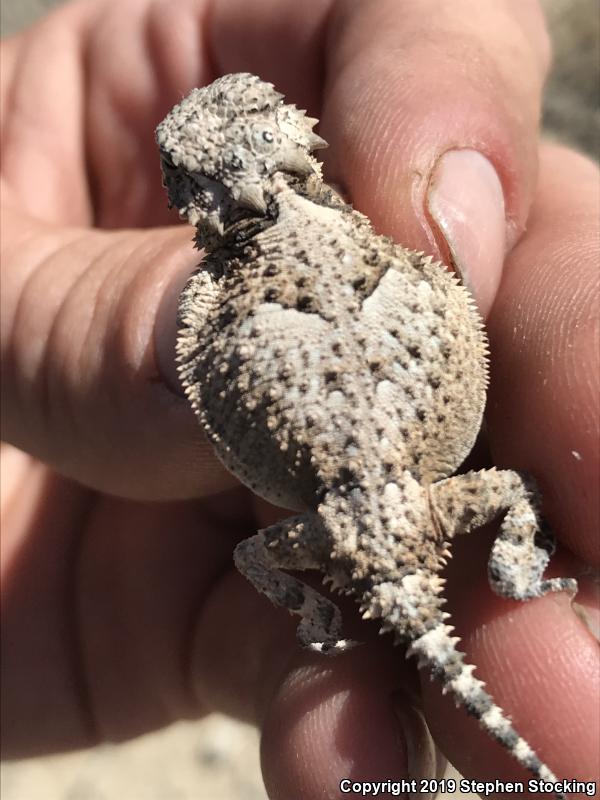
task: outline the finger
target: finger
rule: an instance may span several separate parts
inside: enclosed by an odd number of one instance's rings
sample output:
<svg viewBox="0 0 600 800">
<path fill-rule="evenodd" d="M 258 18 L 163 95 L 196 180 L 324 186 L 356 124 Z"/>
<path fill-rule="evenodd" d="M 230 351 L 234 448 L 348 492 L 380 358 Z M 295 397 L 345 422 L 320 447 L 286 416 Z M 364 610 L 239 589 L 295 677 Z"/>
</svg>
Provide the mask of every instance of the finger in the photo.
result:
<svg viewBox="0 0 600 800">
<path fill-rule="evenodd" d="M 506 245 L 510 246 L 524 227 L 534 187 L 540 96 L 548 60 L 548 45 L 541 14 L 535 3 L 518 4 L 493 0 L 477 4 L 477 15 L 468 0 L 447 6 L 435 0 L 404 3 L 401 14 L 393 0 L 368 5 L 352 0 L 338 3 L 331 20 L 322 134 L 332 143 L 333 175 L 340 176 L 355 204 L 375 221 L 377 229 L 412 247 L 433 252 L 454 263 L 473 292 L 483 313 L 488 313 L 498 284 Z"/>
<path fill-rule="evenodd" d="M 263 720 L 261 746 L 263 774 L 268 795 L 273 800 L 286 800 L 291 797 L 307 800 L 320 796 L 338 797 L 348 793 L 359 795 L 355 781 L 367 781 L 371 787 L 382 784 L 381 797 L 398 795 L 402 782 L 428 780 L 437 775 L 436 754 L 422 715 L 416 708 L 401 706 L 401 712 L 395 713 L 393 699 L 403 667 L 399 659 L 381 655 L 377 649 L 363 649 L 346 655 L 334 665 L 326 665 L 315 657 L 294 666 L 277 688 Z"/>
<path fill-rule="evenodd" d="M 598 643 L 576 613 L 565 594 L 550 595 L 524 603 L 504 600 L 492 594 L 486 579 L 486 562 L 491 544 L 490 537 L 477 533 L 478 541 L 467 537 L 455 543 L 455 560 L 462 565 L 459 581 L 449 580 L 449 610 L 468 662 L 477 666 L 475 676 L 484 681 L 494 700 L 510 717 L 516 730 L 560 779 L 595 780 L 600 769 L 598 744 L 600 733 L 597 706 L 589 700 L 598 696 L 600 669 Z M 532 776 L 517 765 L 511 755 L 494 742 L 463 709 L 456 709 L 450 696 L 442 697 L 438 683 L 432 683 L 423 675 L 422 687 L 427 720 L 440 747 L 463 775 L 470 780 L 499 780 L 527 782 Z M 572 563 L 555 558 L 551 574 L 578 574 Z M 580 582 L 587 601 L 598 609 L 598 593 L 591 591 L 591 582 L 583 577 Z M 529 797 L 527 792 L 515 795 Z"/>
<path fill-rule="evenodd" d="M 100 502 L 89 522 L 86 537 L 81 547 L 76 583 L 78 593 L 82 667 L 88 677 L 88 701 L 93 712 L 96 731 L 101 740 L 122 740 L 170 723 L 178 719 L 194 717 L 212 710 L 212 706 L 192 690 L 195 631 L 203 607 L 230 568 L 232 549 L 253 524 L 246 490 L 238 487 L 218 497 L 205 500 L 162 504 L 107 500 Z"/>
<path fill-rule="evenodd" d="M 234 571 L 217 586 L 203 609 L 196 632 L 193 665 L 194 685 L 198 698 L 208 706 L 259 724 L 262 730 L 262 767 L 268 793 L 271 800 L 312 800 L 317 796 L 338 797 L 342 779 L 385 780 L 399 781 L 409 776 L 435 777 L 438 758 L 419 711 L 396 697 L 401 686 L 411 684 L 411 675 L 400 652 L 377 645 L 375 630 L 355 623 L 351 607 L 344 608 L 346 628 L 352 637 L 369 642 L 339 657 L 326 658 L 300 650 L 295 639 L 296 620 L 273 606 Z"/>
<path fill-rule="evenodd" d="M 91 7 L 90 31 L 86 44 L 86 65 L 87 87 L 86 120 L 89 172 L 95 191 L 95 221 L 102 227 L 114 228 L 126 225 L 146 227 L 175 221 L 173 212 L 168 213 L 160 183 L 161 179 L 154 134 L 157 125 L 170 109 L 195 87 L 207 84 L 216 77 L 212 72 L 205 28 L 211 5 L 207 0 L 183 0 L 177 4 L 176 14 L 168 0 L 139 0 L 124 7 L 118 0 L 104 0 L 101 8 L 82 0 L 82 7 Z"/>
<path fill-rule="evenodd" d="M 217 709 L 264 724 L 265 775 L 273 798 L 312 798 L 329 786 L 332 794 L 342 778 L 360 775 L 384 779 L 419 774 L 435 774 L 435 755 L 421 716 L 402 702 L 394 717 L 391 695 L 410 677 L 398 653 L 391 657 L 372 644 L 334 661 L 305 655 L 295 643 L 295 621 L 258 595 L 230 566 L 231 546 L 254 527 L 247 493 L 239 489 L 209 503 L 138 504 L 112 498 L 100 499 L 51 474 L 44 465 L 30 463 L 30 474 L 22 477 L 21 502 L 10 491 L 3 512 L 3 566 L 2 599 L 4 644 L 9 645 L 3 653 L 2 720 L 11 722 L 3 741 L 4 755 L 21 756 L 129 738 L 183 717 L 189 718 Z"/>
<path fill-rule="evenodd" d="M 184 398 L 167 388 L 164 375 L 175 360 L 173 345 L 178 293 L 197 259 L 185 228 L 104 233 L 73 229 L 61 230 L 22 218 L 8 209 L 3 220 L 13 233 L 11 246 L 4 241 L 2 311 L 2 418 L 4 439 L 55 466 L 59 471 L 90 486 L 119 495 L 157 499 L 213 493 L 234 483 L 216 458 Z M 164 350 L 165 369 L 158 368 L 158 353 Z"/>
<path fill-rule="evenodd" d="M 492 380 L 488 405 L 490 443 L 496 464 L 530 471 L 540 483 L 546 515 L 564 544 L 586 561 L 598 564 L 599 500 L 600 471 L 598 398 L 600 393 L 598 294 L 598 220 L 600 216 L 598 168 L 582 156 L 556 147 L 543 149 L 540 182 L 527 235 L 508 259 L 505 277 L 488 326 L 492 350 Z"/>
<path fill-rule="evenodd" d="M 259 724 L 262 731 L 262 760 L 264 780 L 271 800 L 339 795 L 341 781 L 359 777 L 375 781 L 433 778 L 442 774 L 446 763 L 431 739 L 420 708 L 415 671 L 407 665 L 400 650 L 393 651 L 378 639 L 378 626 L 358 621 L 355 604 L 332 598 L 342 609 L 345 635 L 363 644 L 339 657 L 326 658 L 300 650 L 295 635 L 297 620 L 271 605 L 233 572 L 210 598 L 201 618 L 198 630 L 196 686 L 201 697 L 208 698 L 219 709 Z M 265 527 L 289 514 L 254 496 L 251 501 L 258 527 Z M 216 659 L 206 660 L 206 650 L 215 652 Z M 325 592 L 315 580 L 314 589 Z"/>
<path fill-rule="evenodd" d="M 126 14 L 119 0 L 78 1 L 55 10 L 24 35 L 3 46 L 3 168 L 21 208 L 44 219 L 72 224 L 93 221 L 101 227 L 152 226 L 173 220 L 160 189 L 160 172 L 153 130 L 171 107 L 194 87 L 208 84 L 223 71 L 255 69 L 263 78 L 270 74 L 282 90 L 293 88 L 295 100 L 313 104 L 320 98 L 323 21 L 332 0 L 312 0 L 307 4 L 262 2 L 213 4 L 203 0 L 180 0 L 175 15 L 168 0 L 142 0 L 128 6 Z M 32 171 L 48 189 L 42 193 L 31 193 Z M 265 58 L 253 67 L 243 57 L 249 49 Z M 43 72 L 46 91 L 39 94 L 39 74 Z M 207 32 L 210 26 L 222 32 L 213 37 Z M 266 67 L 266 62 L 277 66 L 274 76 Z M 47 132 L 40 141 L 39 130 Z M 236 67 L 231 61 L 237 52 Z"/>
<path fill-rule="evenodd" d="M 335 5 L 334 0 L 309 0 L 301 4 L 288 0 L 255 0 L 249 3 L 242 0 L 233 0 L 232 2 L 215 4 L 209 22 L 208 33 L 217 74 L 244 71 L 250 71 L 275 84 L 277 89 L 286 95 L 286 102 L 292 102 L 316 114 L 320 114 L 330 12 Z"/>
<path fill-rule="evenodd" d="M 41 219 L 75 225 L 88 224 L 92 212 L 86 173 L 84 114 L 85 82 L 81 80 L 81 14 L 75 12 L 76 6 L 70 3 L 67 8 L 45 17 L 32 28 L 0 44 L 0 98 L 2 113 L 1 141 L 2 151 L 2 184 L 3 200 L 10 193 L 16 206 Z M 43 187 L 43 191 L 35 191 L 34 187 Z"/>
<path fill-rule="evenodd" d="M 210 73 L 203 29 L 208 3 L 203 0 L 181 0 L 174 15 L 167 2 L 141 0 L 124 7 L 118 0 L 79 1 L 62 4 L 21 35 L 2 44 L 2 70 L 1 74 L 3 177 L 18 207 L 39 219 L 73 225 L 94 223 L 101 227 L 151 226 L 175 221 L 160 188 L 160 171 L 153 129 L 173 105 L 194 86 L 204 84 L 216 77 Z"/>
<path fill-rule="evenodd" d="M 13 488 L 2 499 L 2 620 L 3 626 L 2 691 L 3 755 L 16 758 L 129 738 L 177 720 L 201 715 L 207 711 L 190 690 L 190 648 L 192 631 L 203 600 L 230 565 L 232 547 L 251 524 L 245 491 L 236 489 L 217 502 L 139 503 L 100 497 L 53 473 L 46 466 L 3 448 L 1 468 L 19 469 Z"/>
<path fill-rule="evenodd" d="M 566 545 L 592 564 L 597 560 L 598 421 L 597 416 L 598 378 L 597 347 L 598 168 L 579 155 L 555 146 L 542 149 L 540 180 L 526 236 L 510 255 L 497 301 L 489 321 L 493 374 L 489 404 L 489 435 L 496 463 L 529 471 L 540 481 L 548 519 Z M 493 596 L 483 578 L 490 545 L 479 534 L 455 542 L 455 560 L 470 567 L 467 577 L 463 574 L 450 606 L 470 662 L 478 665 L 477 674 L 514 721 L 516 728 L 560 778 L 595 779 L 598 774 L 598 710 L 590 698 L 598 696 L 598 646 L 592 630 L 598 630 L 599 598 L 585 569 L 567 559 L 551 561 L 552 574 L 577 577 L 581 588 L 574 605 L 564 595 L 551 595 L 519 605 Z M 490 780 L 496 777 L 528 779 L 496 746 L 495 751 L 475 723 L 456 711 L 424 682 L 423 686 L 430 723 L 443 748 L 467 776 Z"/>
<path fill-rule="evenodd" d="M 81 707 L 83 692 L 81 673 L 75 668 L 71 570 L 81 524 L 89 512 L 91 501 L 89 492 L 54 475 L 42 464 L 3 444 L 2 449 L 2 476 L 14 484 L 2 498 L 2 672 L 0 713 L 4 733 L 2 745 L 3 756 L 22 756 L 88 744 L 85 713 Z"/>
</svg>

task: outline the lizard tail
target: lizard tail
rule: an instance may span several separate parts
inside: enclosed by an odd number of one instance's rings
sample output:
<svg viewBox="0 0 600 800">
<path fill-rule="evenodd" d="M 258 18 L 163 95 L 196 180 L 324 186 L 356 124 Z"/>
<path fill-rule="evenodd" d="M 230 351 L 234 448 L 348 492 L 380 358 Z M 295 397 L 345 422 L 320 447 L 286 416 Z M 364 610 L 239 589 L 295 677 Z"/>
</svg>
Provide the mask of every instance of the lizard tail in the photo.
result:
<svg viewBox="0 0 600 800">
<path fill-rule="evenodd" d="M 499 742 L 521 765 L 532 773 L 539 781 L 557 783 L 558 779 L 540 759 L 529 745 L 517 732 L 508 718 L 486 690 L 483 682 L 472 675 L 475 666 L 464 663 L 465 655 L 455 647 L 460 638 L 451 635 L 453 627 L 440 623 L 414 640 L 409 649 L 407 655 L 417 655 L 419 667 L 428 667 L 434 676 L 441 680 L 444 693 L 451 692 L 454 696 L 457 705 L 463 705 L 469 713 L 475 717 L 490 736 Z M 559 800 L 565 800 L 565 795 L 557 792 L 554 796 Z"/>
</svg>

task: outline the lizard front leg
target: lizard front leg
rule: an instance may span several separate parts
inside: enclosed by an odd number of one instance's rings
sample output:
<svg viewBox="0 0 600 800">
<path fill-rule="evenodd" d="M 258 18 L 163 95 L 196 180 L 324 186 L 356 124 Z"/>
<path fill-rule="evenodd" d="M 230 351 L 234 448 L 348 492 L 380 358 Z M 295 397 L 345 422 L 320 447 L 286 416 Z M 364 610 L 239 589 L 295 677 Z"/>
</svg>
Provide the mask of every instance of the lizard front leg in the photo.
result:
<svg viewBox="0 0 600 800">
<path fill-rule="evenodd" d="M 221 294 L 217 278 L 211 264 L 209 260 L 195 272 L 189 278 L 180 296 L 178 314 L 179 329 L 176 347 L 179 377 L 194 408 L 199 409 L 199 384 L 193 377 L 198 349 L 201 345 L 201 333 L 209 319 L 212 311 L 218 303 Z"/>
<path fill-rule="evenodd" d="M 450 536 L 468 532 L 504 514 L 499 533 L 494 543 L 488 565 L 488 573 L 491 586 L 500 595 L 514 599 L 525 600 L 554 591 L 565 591 L 576 594 L 577 584 L 574 579 L 561 578 L 543 579 L 542 575 L 554 550 L 554 538 L 541 521 L 537 491 L 532 480 L 513 470 L 498 470 L 492 469 L 455 476 L 432 485 L 430 489 L 430 499 L 433 512 L 445 535 Z"/>
<path fill-rule="evenodd" d="M 258 591 L 264 594 L 274 603 L 301 617 L 297 630 L 297 637 L 302 646 L 327 654 L 342 652 L 355 644 L 341 636 L 342 625 L 341 614 L 336 605 L 309 586 L 281 570 L 324 570 L 328 557 L 327 544 L 328 538 L 318 517 L 310 511 L 275 524 L 240 543 L 235 550 L 234 558 L 237 568 L 254 586 Z"/>
</svg>

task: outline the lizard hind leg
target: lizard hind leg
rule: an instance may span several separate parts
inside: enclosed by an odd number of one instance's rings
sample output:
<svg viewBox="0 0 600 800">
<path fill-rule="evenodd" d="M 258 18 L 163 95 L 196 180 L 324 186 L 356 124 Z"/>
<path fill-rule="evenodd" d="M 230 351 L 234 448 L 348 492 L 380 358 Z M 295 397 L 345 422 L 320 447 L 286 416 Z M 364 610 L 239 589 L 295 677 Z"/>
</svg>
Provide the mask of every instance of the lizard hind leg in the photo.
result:
<svg viewBox="0 0 600 800">
<path fill-rule="evenodd" d="M 494 542 L 488 564 L 488 573 L 490 584 L 496 593 L 513 599 L 524 600 L 556 591 L 566 591 L 575 596 L 577 589 L 577 581 L 569 578 L 554 578 L 546 579 L 542 577 L 549 560 L 555 549 L 555 537 L 539 516 L 537 495 L 526 490 L 522 497 L 518 498 L 506 514 L 501 524 L 500 531 Z"/>
<path fill-rule="evenodd" d="M 492 589 L 501 596 L 519 600 L 526 600 L 555 591 L 567 591 L 575 595 L 578 586 L 574 579 L 562 578 L 543 579 L 543 574 L 554 548 L 554 538 L 543 524 L 539 509 L 539 497 L 533 479 L 512 470 L 497 470 L 494 468 L 455 476 L 434 484 L 429 488 L 432 509 L 446 536 L 467 533 L 503 515 L 499 533 L 493 545 L 488 565 L 488 575 Z"/>
<path fill-rule="evenodd" d="M 466 663 L 464 654 L 456 648 L 458 637 L 452 636 L 453 627 L 440 622 L 413 640 L 406 655 L 417 655 L 419 668 L 428 667 L 433 675 L 441 681 L 444 693 L 451 692 L 457 704 L 465 707 L 468 712 L 477 719 L 481 727 L 506 750 L 539 781 L 556 783 L 558 779 L 514 728 L 509 718 L 495 702 L 485 688 L 484 683 L 473 675 L 474 666 Z M 556 800 L 564 800 L 564 794 L 555 793 Z"/>
<path fill-rule="evenodd" d="M 297 629 L 297 638 L 302 646 L 326 654 L 337 654 L 354 646 L 355 642 L 343 638 L 341 613 L 335 604 L 307 584 L 288 574 L 283 570 L 324 570 L 328 559 L 328 537 L 316 514 L 308 512 L 287 519 L 260 531 L 254 536 L 241 542 L 235 549 L 234 558 L 237 568 L 253 585 L 259 592 L 264 594 L 276 605 L 285 608 L 291 613 L 299 615 L 301 619 Z"/>
</svg>

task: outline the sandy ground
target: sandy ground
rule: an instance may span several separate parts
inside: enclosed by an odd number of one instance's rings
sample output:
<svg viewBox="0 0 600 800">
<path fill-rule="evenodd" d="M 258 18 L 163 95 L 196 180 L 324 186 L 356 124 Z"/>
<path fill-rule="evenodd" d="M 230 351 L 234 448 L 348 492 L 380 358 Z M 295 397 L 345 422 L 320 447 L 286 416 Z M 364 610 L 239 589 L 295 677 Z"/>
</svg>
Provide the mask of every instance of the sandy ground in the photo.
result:
<svg viewBox="0 0 600 800">
<path fill-rule="evenodd" d="M 258 735 L 255 729 L 216 714 L 198 722 L 181 722 L 162 730 L 119 745 L 107 745 L 68 754 L 43 757 L 3 764 L 0 773 L 0 794 L 3 800 L 267 800 L 260 773 L 258 753 Z"/>
<path fill-rule="evenodd" d="M 182 722 L 124 744 L 106 745 L 85 751 L 3 764 L 0 774 L 0 792 L 3 800 L 267 800 L 260 774 L 257 733 L 253 728 L 215 714 L 198 722 Z M 555 66 L 548 85 L 544 110 L 544 121 L 547 133 L 597 157 L 600 145 L 600 113 L 597 100 L 600 45 L 600 16 L 595 0 L 544 0 L 555 46 Z M 6 36 L 24 27 L 61 0 L 2 0 L 0 18 L 2 35 Z"/>
</svg>

